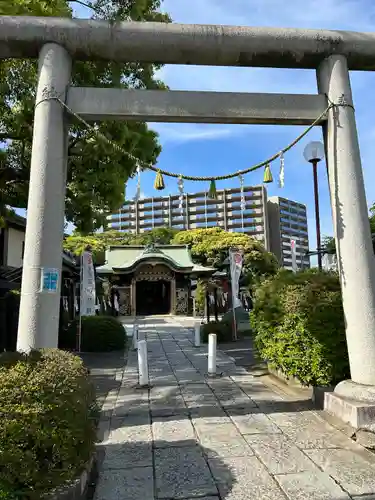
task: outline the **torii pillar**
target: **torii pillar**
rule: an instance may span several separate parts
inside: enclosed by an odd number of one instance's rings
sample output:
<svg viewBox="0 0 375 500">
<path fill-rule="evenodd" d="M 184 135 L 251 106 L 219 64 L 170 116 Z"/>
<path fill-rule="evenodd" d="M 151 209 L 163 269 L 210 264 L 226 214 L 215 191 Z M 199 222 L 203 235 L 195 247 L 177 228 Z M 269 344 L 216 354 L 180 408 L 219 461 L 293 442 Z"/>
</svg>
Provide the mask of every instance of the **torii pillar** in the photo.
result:
<svg viewBox="0 0 375 500">
<path fill-rule="evenodd" d="M 317 73 L 319 91 L 326 94 L 330 102 L 338 105 L 330 109 L 325 131 L 325 141 L 331 202 L 346 328 L 346 333 L 351 375 L 351 380 L 339 383 L 334 392 L 325 394 L 325 409 L 357 428 L 373 424 L 375 412 L 375 260 L 373 251 L 357 131 L 347 61 L 343 55 L 333 55 L 326 58 L 318 68 Z"/>
<path fill-rule="evenodd" d="M 43 46 L 40 52 L 38 82 L 35 108 L 27 220 L 17 344 L 17 351 L 28 352 L 32 349 L 58 346 L 62 257 L 62 247 L 64 232 L 64 216 L 67 161 L 67 124 L 65 111 L 58 101 L 47 99 L 53 95 L 58 96 L 64 103 L 71 77 L 71 59 L 67 51 L 59 45 L 50 43 Z"/>
</svg>

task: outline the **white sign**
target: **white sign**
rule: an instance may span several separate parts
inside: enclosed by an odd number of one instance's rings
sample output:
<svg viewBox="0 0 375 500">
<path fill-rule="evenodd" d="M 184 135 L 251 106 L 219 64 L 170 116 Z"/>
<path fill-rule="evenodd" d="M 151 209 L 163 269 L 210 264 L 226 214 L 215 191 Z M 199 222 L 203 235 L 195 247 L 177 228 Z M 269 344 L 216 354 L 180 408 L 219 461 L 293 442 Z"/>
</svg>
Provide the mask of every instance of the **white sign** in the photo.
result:
<svg viewBox="0 0 375 500">
<path fill-rule="evenodd" d="M 96 296 L 95 285 L 95 275 L 93 261 L 91 252 L 85 251 L 81 257 L 81 289 L 80 312 L 80 316 L 88 316 L 95 315 Z"/>
<path fill-rule="evenodd" d="M 292 266 L 293 272 L 297 272 L 298 268 L 297 264 L 296 245 L 296 241 L 293 239 L 290 240 L 291 248 L 291 254 Z"/>
<path fill-rule="evenodd" d="M 241 306 L 241 302 L 238 297 L 239 293 L 239 280 L 242 270 L 243 261 L 242 254 L 239 252 L 230 250 L 229 253 L 230 268 L 233 305 L 234 308 Z"/>
</svg>

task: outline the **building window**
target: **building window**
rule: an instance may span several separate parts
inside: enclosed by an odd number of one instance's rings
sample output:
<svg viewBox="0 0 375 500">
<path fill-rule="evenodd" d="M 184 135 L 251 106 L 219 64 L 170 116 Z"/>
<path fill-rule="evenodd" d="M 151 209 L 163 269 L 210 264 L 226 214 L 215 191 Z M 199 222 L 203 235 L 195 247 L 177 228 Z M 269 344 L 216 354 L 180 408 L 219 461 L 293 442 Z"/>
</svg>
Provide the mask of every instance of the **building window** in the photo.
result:
<svg viewBox="0 0 375 500">
<path fill-rule="evenodd" d="M 25 243 L 23 240 L 22 245 L 21 256 L 21 260 L 25 259 L 24 258 Z"/>
</svg>

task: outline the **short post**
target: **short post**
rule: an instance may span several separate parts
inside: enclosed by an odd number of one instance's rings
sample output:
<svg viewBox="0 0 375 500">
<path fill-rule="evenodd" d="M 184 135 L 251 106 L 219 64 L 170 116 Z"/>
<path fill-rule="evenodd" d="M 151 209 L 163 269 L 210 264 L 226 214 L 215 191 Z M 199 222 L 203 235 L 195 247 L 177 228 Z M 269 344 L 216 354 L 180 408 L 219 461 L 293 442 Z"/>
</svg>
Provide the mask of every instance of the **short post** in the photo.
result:
<svg viewBox="0 0 375 500">
<path fill-rule="evenodd" d="M 211 376 L 215 376 L 216 374 L 216 355 L 217 339 L 217 335 L 215 334 L 209 334 L 208 343 L 208 375 Z"/>
<path fill-rule="evenodd" d="M 145 332 L 141 330 L 142 331 L 139 331 L 139 327 L 137 325 L 137 336 L 138 342 L 142 340 L 146 340 L 145 337 Z"/>
<path fill-rule="evenodd" d="M 200 330 L 201 326 L 199 322 L 196 322 L 195 325 L 195 339 L 194 343 L 195 347 L 200 347 L 201 340 L 200 335 Z"/>
<path fill-rule="evenodd" d="M 133 326 L 133 333 L 132 337 L 133 345 L 133 350 L 137 350 L 138 344 L 138 327 L 135 323 Z"/>
<path fill-rule="evenodd" d="M 148 386 L 148 381 L 149 377 L 148 372 L 147 346 L 147 343 L 144 339 L 138 342 L 138 358 L 139 380 L 139 384 L 141 387 Z"/>
</svg>

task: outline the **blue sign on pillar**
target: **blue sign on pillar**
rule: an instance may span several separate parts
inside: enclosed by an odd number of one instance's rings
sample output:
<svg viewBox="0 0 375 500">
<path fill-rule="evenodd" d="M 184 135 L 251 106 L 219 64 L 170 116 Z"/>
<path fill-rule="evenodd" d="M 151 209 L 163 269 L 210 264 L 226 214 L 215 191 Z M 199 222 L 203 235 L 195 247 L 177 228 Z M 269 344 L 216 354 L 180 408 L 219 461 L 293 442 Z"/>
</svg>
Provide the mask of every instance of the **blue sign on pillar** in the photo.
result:
<svg viewBox="0 0 375 500">
<path fill-rule="evenodd" d="M 42 270 L 41 285 L 41 291 L 44 292 L 53 293 L 57 293 L 58 288 L 59 274 L 59 270 L 54 268 L 43 268 Z"/>
</svg>

